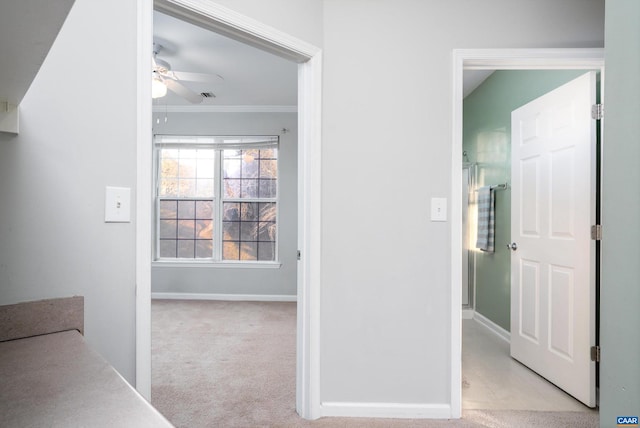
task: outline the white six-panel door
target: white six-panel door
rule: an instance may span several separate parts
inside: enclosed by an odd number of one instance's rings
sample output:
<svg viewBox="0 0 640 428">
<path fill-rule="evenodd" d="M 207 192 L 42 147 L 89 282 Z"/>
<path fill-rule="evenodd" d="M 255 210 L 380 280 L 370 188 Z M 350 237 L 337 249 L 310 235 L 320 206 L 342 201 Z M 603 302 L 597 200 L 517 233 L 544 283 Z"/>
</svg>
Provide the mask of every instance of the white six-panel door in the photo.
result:
<svg viewBox="0 0 640 428">
<path fill-rule="evenodd" d="M 595 407 L 595 364 L 590 357 L 590 347 L 595 344 L 595 245 L 590 236 L 591 225 L 595 223 L 596 130 L 590 107 L 595 103 L 596 73 L 590 72 L 512 112 L 512 215 L 511 236 L 516 248 L 511 251 L 511 356 L 515 358 L 590 407 Z"/>
</svg>

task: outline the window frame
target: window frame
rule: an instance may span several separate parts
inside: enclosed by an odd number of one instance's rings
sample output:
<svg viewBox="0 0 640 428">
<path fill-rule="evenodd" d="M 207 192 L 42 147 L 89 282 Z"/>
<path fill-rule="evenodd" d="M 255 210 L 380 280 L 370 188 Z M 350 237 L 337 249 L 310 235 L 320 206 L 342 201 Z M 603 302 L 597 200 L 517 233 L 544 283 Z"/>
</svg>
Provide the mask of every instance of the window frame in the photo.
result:
<svg viewBox="0 0 640 428">
<path fill-rule="evenodd" d="M 169 267 L 173 266 L 188 267 L 273 268 L 281 267 L 279 250 L 280 236 L 280 151 L 279 136 L 275 135 L 262 136 L 225 136 L 181 135 L 158 134 L 153 137 L 153 185 L 154 229 L 152 251 L 152 265 Z M 207 258 L 200 258 L 160 257 L 160 205 L 163 200 L 204 200 L 213 202 L 213 212 L 212 219 L 214 227 L 212 241 L 212 256 Z M 223 260 L 224 237 L 223 232 L 224 213 L 223 208 L 224 203 L 275 203 L 275 227 L 274 260 Z M 161 169 L 161 150 L 166 148 L 185 149 L 192 149 L 205 148 L 214 150 L 214 192 L 212 198 L 199 196 L 189 197 L 160 197 Z M 225 198 L 224 193 L 224 150 L 247 150 L 256 149 L 261 150 L 266 148 L 276 148 L 276 196 L 272 198 Z"/>
</svg>

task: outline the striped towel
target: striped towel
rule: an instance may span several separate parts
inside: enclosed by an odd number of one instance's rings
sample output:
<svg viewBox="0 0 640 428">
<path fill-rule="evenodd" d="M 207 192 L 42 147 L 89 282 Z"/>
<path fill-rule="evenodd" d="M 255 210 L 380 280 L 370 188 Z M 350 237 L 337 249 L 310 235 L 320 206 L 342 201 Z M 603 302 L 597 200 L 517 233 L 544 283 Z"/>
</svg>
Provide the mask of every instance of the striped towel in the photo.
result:
<svg viewBox="0 0 640 428">
<path fill-rule="evenodd" d="M 483 251 L 490 252 L 494 252 L 495 224 L 495 198 L 491 186 L 485 186 L 478 189 L 477 214 L 478 212 L 477 231 L 477 238 L 476 247 Z"/>
</svg>

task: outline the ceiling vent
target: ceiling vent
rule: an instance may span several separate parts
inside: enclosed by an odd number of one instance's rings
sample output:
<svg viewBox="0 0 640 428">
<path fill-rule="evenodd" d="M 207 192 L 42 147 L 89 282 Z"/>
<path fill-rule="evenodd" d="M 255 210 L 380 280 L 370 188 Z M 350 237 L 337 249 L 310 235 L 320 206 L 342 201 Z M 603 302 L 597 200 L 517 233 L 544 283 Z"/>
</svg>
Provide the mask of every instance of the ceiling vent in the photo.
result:
<svg viewBox="0 0 640 428">
<path fill-rule="evenodd" d="M 199 94 L 204 98 L 216 98 L 215 94 L 214 94 L 211 92 L 203 92 Z"/>
</svg>

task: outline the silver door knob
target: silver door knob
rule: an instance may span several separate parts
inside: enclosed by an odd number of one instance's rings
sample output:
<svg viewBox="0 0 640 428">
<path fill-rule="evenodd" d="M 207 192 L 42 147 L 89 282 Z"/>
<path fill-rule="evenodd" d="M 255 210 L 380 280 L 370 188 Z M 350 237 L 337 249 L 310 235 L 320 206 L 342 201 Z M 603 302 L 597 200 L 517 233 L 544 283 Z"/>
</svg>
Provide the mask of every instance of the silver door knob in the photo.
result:
<svg viewBox="0 0 640 428">
<path fill-rule="evenodd" d="M 507 248 L 513 251 L 516 251 L 517 249 L 518 248 L 516 243 L 514 242 L 510 244 L 507 244 Z"/>
</svg>

